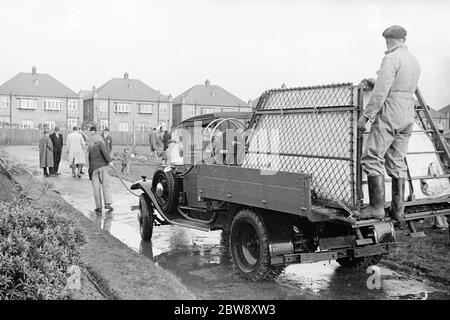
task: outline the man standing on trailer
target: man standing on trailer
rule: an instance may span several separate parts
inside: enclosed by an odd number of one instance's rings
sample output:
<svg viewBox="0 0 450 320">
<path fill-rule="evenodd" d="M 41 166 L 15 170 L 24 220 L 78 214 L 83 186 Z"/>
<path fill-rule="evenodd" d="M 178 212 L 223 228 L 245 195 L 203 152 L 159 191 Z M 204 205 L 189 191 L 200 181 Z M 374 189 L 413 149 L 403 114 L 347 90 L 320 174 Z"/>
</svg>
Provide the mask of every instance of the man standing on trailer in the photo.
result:
<svg viewBox="0 0 450 320">
<path fill-rule="evenodd" d="M 356 215 L 362 218 L 376 218 L 381 219 L 385 217 L 384 205 L 385 201 L 385 170 L 392 180 L 392 191 L 391 214 L 396 221 L 400 222 L 404 221 L 404 199 L 405 181 L 407 177 L 407 169 L 404 159 L 407 151 L 415 117 L 413 96 L 416 90 L 421 68 L 416 58 L 409 52 L 405 43 L 407 32 L 403 27 L 395 25 L 385 29 L 382 35 L 385 39 L 387 47 L 376 82 L 372 79 L 362 81 L 367 85 L 374 85 L 373 91 L 368 104 L 358 122 L 358 127 L 364 131 L 367 121 L 373 121 L 361 161 L 364 170 L 367 174 L 370 204 Z"/>
</svg>

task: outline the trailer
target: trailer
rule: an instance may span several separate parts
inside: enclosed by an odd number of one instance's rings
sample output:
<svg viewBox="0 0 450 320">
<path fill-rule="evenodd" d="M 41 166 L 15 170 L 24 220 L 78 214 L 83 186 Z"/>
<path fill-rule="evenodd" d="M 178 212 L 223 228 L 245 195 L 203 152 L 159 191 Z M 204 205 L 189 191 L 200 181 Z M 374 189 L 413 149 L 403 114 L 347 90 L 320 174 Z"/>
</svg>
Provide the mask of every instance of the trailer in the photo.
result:
<svg viewBox="0 0 450 320">
<path fill-rule="evenodd" d="M 171 224 L 205 231 L 222 230 L 229 240 L 230 251 L 235 268 L 242 277 L 252 281 L 274 279 L 290 264 L 335 260 L 344 267 L 365 270 L 368 266 L 377 264 L 396 244 L 396 233 L 393 222 L 389 217 L 390 194 L 386 192 L 386 218 L 382 220 L 359 220 L 352 214 L 368 203 L 366 178 L 361 169 L 360 159 L 364 146 L 366 134 L 357 128 L 356 123 L 370 93 L 362 86 L 345 83 L 325 86 L 274 89 L 263 92 L 247 126 L 245 119 L 235 117 L 213 117 L 208 121 L 201 117 L 188 122 L 183 139 L 185 164 L 157 168 L 149 180 L 146 176 L 132 185 L 132 189 L 141 190 L 138 217 L 142 240 L 151 240 L 154 224 Z M 415 141 L 407 156 L 409 171 L 409 192 L 406 196 L 406 216 L 412 235 L 416 235 L 413 223 L 414 219 L 450 213 L 449 150 L 429 115 L 429 109 L 418 90 L 417 121 L 411 141 Z M 390 190 L 390 180 L 386 179 L 386 191 Z"/>
</svg>

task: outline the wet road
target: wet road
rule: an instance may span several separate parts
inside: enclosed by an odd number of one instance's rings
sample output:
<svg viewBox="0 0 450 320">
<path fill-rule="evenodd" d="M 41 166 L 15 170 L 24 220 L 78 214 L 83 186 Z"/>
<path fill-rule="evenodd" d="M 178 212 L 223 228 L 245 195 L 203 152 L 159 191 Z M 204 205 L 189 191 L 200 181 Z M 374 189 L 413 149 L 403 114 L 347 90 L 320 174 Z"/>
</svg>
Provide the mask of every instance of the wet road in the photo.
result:
<svg viewBox="0 0 450 320">
<path fill-rule="evenodd" d="M 402 275 L 386 268 L 380 267 L 380 289 L 368 289 L 367 282 L 376 285 L 374 273 L 356 272 L 341 268 L 336 262 L 322 262 L 313 264 L 289 266 L 275 282 L 249 282 L 240 278 L 235 274 L 228 251 L 221 236 L 221 231 L 205 232 L 174 226 L 159 226 L 154 229 L 152 242 L 141 241 L 137 219 L 137 212 L 130 209 L 131 205 L 137 205 L 137 198 L 129 193 L 117 178 L 111 178 L 111 190 L 114 196 L 114 212 L 98 215 L 93 211 L 94 203 L 91 184 L 86 173 L 81 179 L 73 179 L 67 162 L 63 161 L 60 165 L 62 174 L 57 177 L 45 178 L 60 194 L 68 202 L 88 217 L 99 227 L 110 233 L 136 251 L 146 256 L 160 266 L 177 275 L 186 286 L 201 299 L 379 299 L 450 299 L 450 293 L 440 290 L 420 281 L 409 279 Z M 19 162 L 39 179 L 44 179 L 42 172 L 38 167 L 38 148 L 34 146 L 0 147 L 8 156 L 10 160 L 15 160 Z"/>
</svg>

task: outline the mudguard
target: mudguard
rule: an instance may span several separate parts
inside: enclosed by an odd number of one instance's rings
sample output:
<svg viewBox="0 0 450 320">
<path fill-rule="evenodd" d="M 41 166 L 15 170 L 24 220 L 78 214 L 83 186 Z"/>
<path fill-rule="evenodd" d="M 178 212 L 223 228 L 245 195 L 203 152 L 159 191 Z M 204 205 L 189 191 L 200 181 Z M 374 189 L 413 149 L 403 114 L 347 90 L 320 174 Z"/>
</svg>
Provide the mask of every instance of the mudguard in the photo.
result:
<svg viewBox="0 0 450 320">
<path fill-rule="evenodd" d="M 135 183 L 131 185 L 130 189 L 133 190 L 137 190 L 139 189 L 143 191 L 148 194 L 150 194 L 152 186 L 152 181 L 150 180 L 144 180 L 142 179 L 135 182 Z"/>
</svg>

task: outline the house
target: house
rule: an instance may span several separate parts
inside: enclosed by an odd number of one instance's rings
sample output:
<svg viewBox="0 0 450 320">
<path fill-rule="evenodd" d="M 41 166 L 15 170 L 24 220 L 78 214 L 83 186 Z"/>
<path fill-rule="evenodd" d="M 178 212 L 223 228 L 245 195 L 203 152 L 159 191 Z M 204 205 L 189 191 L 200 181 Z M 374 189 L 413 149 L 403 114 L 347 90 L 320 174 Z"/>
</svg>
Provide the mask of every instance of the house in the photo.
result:
<svg viewBox="0 0 450 320">
<path fill-rule="evenodd" d="M 111 131 L 130 131 L 137 130 L 146 131 L 151 129 L 160 125 L 164 128 L 170 128 L 172 124 L 172 104 L 170 95 L 163 95 L 138 79 L 130 79 L 128 73 L 125 73 L 123 78 L 113 78 L 98 88 L 93 87 L 92 91 L 82 91 L 83 105 L 83 117 L 85 125 L 95 125 L 101 129 L 109 127 Z"/>
<path fill-rule="evenodd" d="M 449 130 L 450 128 L 450 105 L 447 105 L 446 107 L 439 109 L 441 110 L 436 111 L 432 109 L 432 115 L 436 122 L 444 124 L 443 125 L 445 130 Z"/>
<path fill-rule="evenodd" d="M 210 113 L 219 112 L 252 112 L 252 109 L 250 105 L 232 94 L 218 85 L 211 85 L 210 81 L 206 79 L 204 85 L 195 85 L 176 97 L 173 101 L 173 124 L 177 125 L 182 121 L 193 116 Z"/>
<path fill-rule="evenodd" d="M 48 74 L 38 73 L 33 65 L 32 73 L 19 73 L 15 76 L 0 86 L 0 124 L 7 124 L 18 127 L 29 129 L 46 127 L 52 129 L 56 126 L 63 128 L 71 128 L 72 126 L 82 122 L 82 113 L 80 96 L 75 92 Z"/>
</svg>

